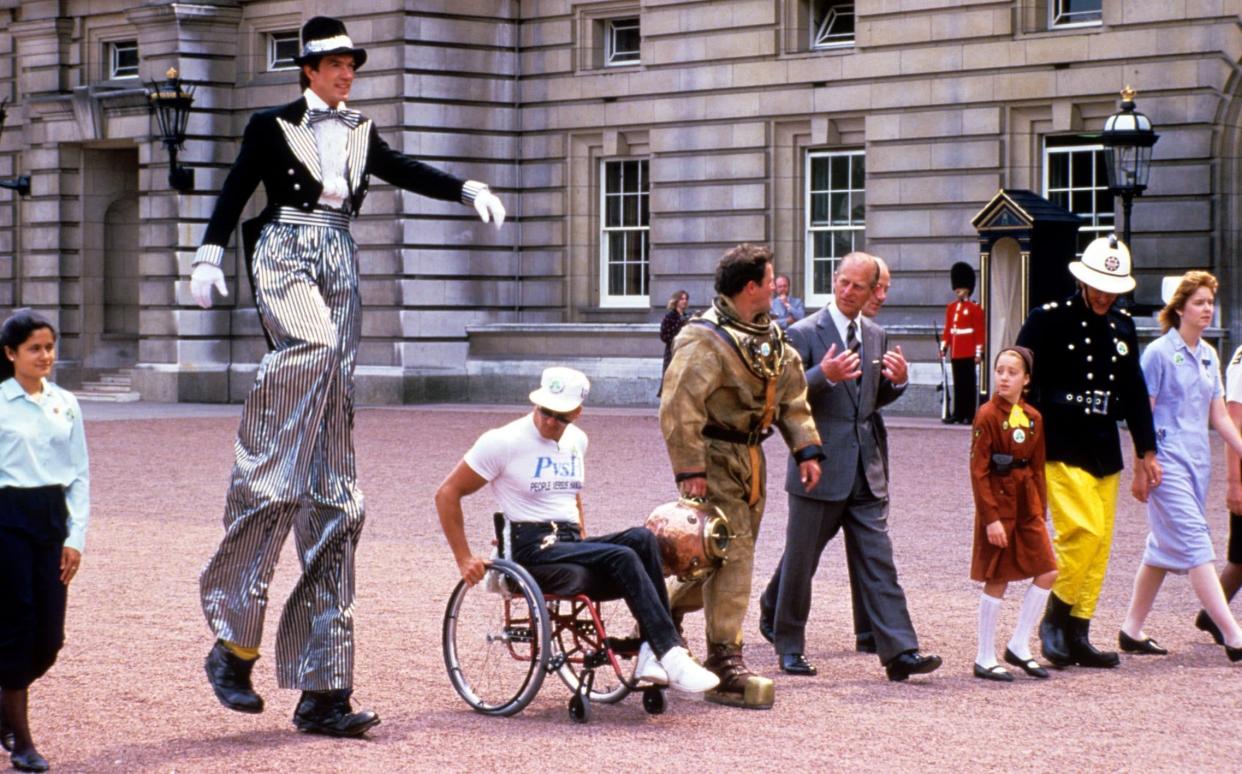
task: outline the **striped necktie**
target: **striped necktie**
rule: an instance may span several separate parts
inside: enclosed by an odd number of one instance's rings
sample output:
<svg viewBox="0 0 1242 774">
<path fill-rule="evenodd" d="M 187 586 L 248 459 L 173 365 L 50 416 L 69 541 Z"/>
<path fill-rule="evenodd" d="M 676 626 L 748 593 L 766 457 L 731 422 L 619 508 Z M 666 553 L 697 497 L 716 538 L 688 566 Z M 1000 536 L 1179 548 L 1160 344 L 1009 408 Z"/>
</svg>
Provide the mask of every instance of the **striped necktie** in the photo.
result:
<svg viewBox="0 0 1242 774">
<path fill-rule="evenodd" d="M 857 323 L 852 320 L 848 323 L 846 335 L 846 345 L 849 350 L 858 354 L 860 347 L 860 342 L 857 336 Z M 856 377 L 856 383 L 861 384 L 862 376 Z M 860 360 L 859 366 L 860 372 L 862 368 L 862 364 Z"/>
<path fill-rule="evenodd" d="M 330 109 L 312 108 L 307 111 L 307 123 L 311 126 L 321 121 L 333 119 L 339 120 L 351 129 L 355 128 L 361 123 L 362 117 L 358 111 L 347 109 Z"/>
</svg>

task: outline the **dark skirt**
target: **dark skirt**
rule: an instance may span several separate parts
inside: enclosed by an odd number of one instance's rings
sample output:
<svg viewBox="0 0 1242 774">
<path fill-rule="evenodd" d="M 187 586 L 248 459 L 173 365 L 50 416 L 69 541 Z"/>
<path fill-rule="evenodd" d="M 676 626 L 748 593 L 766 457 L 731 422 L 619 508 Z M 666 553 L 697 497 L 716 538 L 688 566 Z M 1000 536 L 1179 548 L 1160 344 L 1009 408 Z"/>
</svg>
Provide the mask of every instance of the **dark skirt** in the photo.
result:
<svg viewBox="0 0 1242 774">
<path fill-rule="evenodd" d="M 34 488 L 0 488 L 0 641 L 0 689 L 24 689 L 48 671 L 63 644 L 67 589 L 60 579 L 60 563 L 64 541 L 68 533 L 68 513 L 62 486 Z"/>
</svg>

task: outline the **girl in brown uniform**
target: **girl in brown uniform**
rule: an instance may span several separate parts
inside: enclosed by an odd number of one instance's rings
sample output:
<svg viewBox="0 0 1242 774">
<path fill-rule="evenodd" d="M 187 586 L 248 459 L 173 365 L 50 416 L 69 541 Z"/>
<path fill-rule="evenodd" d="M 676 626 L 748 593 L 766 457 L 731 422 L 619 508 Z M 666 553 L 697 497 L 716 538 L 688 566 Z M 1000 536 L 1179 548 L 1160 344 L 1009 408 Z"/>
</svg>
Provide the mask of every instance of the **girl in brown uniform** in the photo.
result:
<svg viewBox="0 0 1242 774">
<path fill-rule="evenodd" d="M 978 619 L 978 650 L 973 674 L 979 678 L 1006 682 L 1014 680 L 1012 674 L 997 662 L 994 639 L 1001 601 L 1009 582 L 1034 578 L 1023 599 L 1017 625 L 1004 653 L 1005 661 L 1032 677 L 1047 678 L 1048 672 L 1033 659 L 1028 645 L 1032 629 L 1043 610 L 1056 575 L 1056 563 L 1045 525 L 1047 495 L 1044 474 L 1045 457 L 1042 416 L 1021 398 L 1029 382 L 1034 356 L 1024 347 L 1008 347 L 997 355 L 994 371 L 995 393 L 975 416 L 971 454 L 971 478 L 976 508 L 975 535 L 970 578 L 984 583 Z"/>
</svg>

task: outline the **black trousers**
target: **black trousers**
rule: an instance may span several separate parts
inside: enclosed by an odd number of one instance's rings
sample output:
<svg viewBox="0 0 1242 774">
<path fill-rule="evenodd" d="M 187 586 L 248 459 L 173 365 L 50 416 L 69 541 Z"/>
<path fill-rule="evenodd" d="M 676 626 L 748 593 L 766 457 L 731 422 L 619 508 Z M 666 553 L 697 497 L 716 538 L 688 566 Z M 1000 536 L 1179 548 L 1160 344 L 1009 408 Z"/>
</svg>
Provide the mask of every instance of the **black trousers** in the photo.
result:
<svg viewBox="0 0 1242 774">
<path fill-rule="evenodd" d="M 67 589 L 60 579 L 60 561 L 67 529 L 67 512 L 61 487 L 44 487 L 36 489 L 0 488 L 0 689 L 24 689 L 50 669 L 63 645 Z"/>
<path fill-rule="evenodd" d="M 978 388 L 976 382 L 976 365 L 973 358 L 959 358 L 951 360 L 954 385 L 953 417 L 963 421 L 973 421 L 978 399 Z"/>
<path fill-rule="evenodd" d="M 557 541 L 545 546 L 544 541 L 551 533 L 552 525 L 530 525 L 515 523 L 511 526 L 512 545 L 510 554 L 515 561 L 524 566 L 559 563 L 580 565 L 606 579 L 621 592 L 645 639 L 659 658 L 670 649 L 681 644 L 671 617 L 658 542 L 654 533 L 642 526 L 581 541 L 576 524 L 562 524 L 557 531 Z"/>
</svg>

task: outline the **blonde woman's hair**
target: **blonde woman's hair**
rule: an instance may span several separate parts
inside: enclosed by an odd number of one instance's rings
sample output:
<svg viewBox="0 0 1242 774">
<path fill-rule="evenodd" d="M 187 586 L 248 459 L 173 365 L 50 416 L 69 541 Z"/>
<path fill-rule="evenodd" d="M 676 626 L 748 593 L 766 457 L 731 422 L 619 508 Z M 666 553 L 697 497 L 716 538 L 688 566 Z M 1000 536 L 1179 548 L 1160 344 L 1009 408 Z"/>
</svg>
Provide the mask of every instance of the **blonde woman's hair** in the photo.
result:
<svg viewBox="0 0 1242 774">
<path fill-rule="evenodd" d="M 1173 295 L 1159 314 L 1159 320 L 1163 332 L 1167 332 L 1172 328 L 1180 327 L 1181 313 L 1189 299 L 1199 288 L 1207 287 L 1215 297 L 1218 290 L 1218 281 L 1211 273 L 1199 270 L 1193 270 L 1184 274 Z"/>
<path fill-rule="evenodd" d="M 666 310 L 672 310 L 676 308 L 677 303 L 682 296 L 689 296 L 686 290 L 676 290 L 671 296 L 666 305 Z"/>
</svg>

